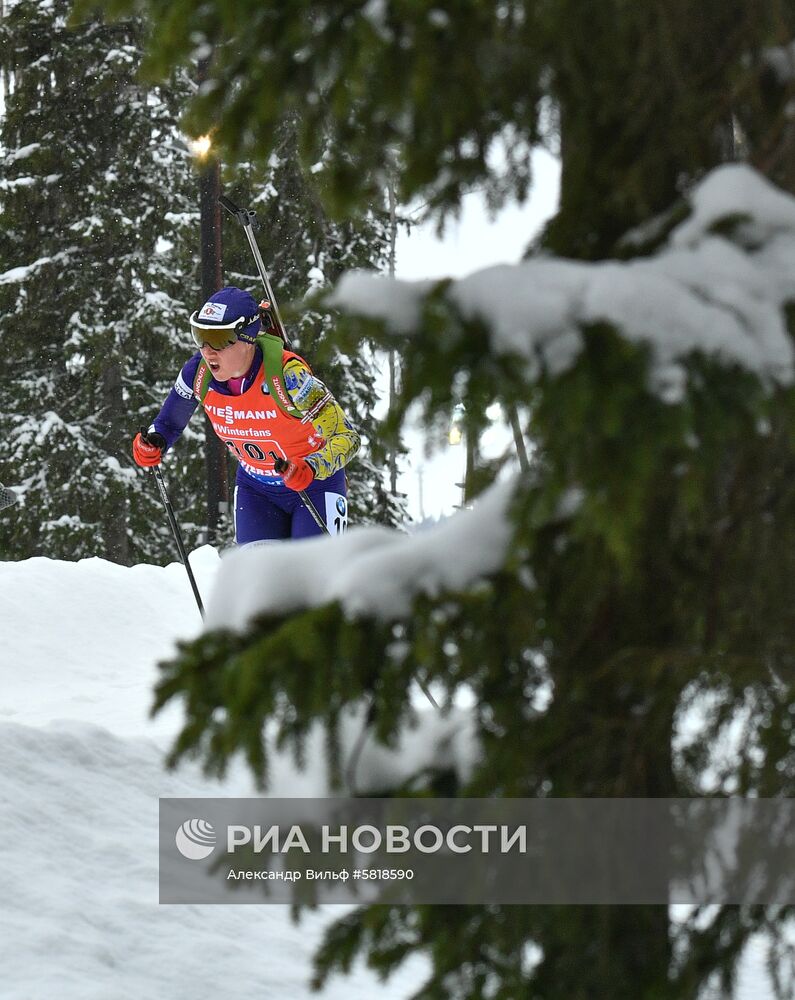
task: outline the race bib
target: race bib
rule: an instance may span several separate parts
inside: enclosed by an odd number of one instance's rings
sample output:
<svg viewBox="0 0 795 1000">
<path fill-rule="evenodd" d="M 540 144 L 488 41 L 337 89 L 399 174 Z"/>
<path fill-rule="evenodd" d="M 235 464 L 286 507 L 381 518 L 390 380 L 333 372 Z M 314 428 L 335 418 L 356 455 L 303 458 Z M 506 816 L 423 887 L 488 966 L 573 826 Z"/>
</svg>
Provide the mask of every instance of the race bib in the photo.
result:
<svg viewBox="0 0 795 1000">
<path fill-rule="evenodd" d="M 337 493 L 325 493 L 325 513 L 326 523 L 330 534 L 335 535 L 341 534 L 347 529 L 348 519 L 348 503 L 346 497 Z"/>
</svg>

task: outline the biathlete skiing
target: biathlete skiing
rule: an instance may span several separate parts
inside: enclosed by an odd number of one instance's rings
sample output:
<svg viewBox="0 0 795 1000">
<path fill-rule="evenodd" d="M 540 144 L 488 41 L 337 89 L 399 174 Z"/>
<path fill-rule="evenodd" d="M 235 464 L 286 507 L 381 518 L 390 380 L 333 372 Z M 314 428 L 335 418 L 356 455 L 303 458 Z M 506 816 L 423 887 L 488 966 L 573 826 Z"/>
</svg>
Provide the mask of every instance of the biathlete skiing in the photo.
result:
<svg viewBox="0 0 795 1000">
<path fill-rule="evenodd" d="M 216 434 L 239 460 L 234 495 L 235 538 L 238 544 L 342 532 L 347 525 L 347 489 L 344 469 L 360 448 L 360 438 L 329 390 L 313 373 L 305 360 L 285 347 L 268 301 L 259 303 L 247 292 L 231 285 L 213 295 L 190 319 L 191 334 L 198 350 L 183 367 L 161 409 L 149 428 L 138 433 L 133 442 L 133 458 L 144 469 L 159 465 L 165 452 L 173 447 L 199 404 L 203 406 Z M 319 512 L 321 523 L 317 523 L 304 498 Z"/>
</svg>

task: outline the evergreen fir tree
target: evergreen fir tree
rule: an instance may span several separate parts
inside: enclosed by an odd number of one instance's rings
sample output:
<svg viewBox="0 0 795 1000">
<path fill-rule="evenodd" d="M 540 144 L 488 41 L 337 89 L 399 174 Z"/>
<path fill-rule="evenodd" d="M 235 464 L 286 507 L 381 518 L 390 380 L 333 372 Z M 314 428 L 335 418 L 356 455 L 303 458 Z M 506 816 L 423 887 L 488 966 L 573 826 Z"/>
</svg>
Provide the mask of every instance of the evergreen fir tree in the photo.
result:
<svg viewBox="0 0 795 1000">
<path fill-rule="evenodd" d="M 133 466 L 129 445 L 140 425 L 148 423 L 180 367 L 187 316 L 197 298 L 192 245 L 197 242 L 196 185 L 185 146 L 180 144 L 176 116 L 189 91 L 183 76 L 169 86 L 144 87 L 137 79 L 144 33 L 141 22 L 127 20 L 108 25 L 93 19 L 68 28 L 69 3 L 19 0 L 2 23 L 1 63 L 11 82 L 0 135 L 5 160 L 0 193 L 0 341 L 7 368 L 0 392 L 3 438 L 0 448 L 0 479 L 21 489 L 23 502 L 0 526 L 0 545 L 5 557 L 23 558 L 35 554 L 72 559 L 99 554 L 120 562 L 173 559 L 173 545 L 152 480 Z M 198 426 L 167 470 L 176 506 L 184 515 L 187 542 L 194 542 L 202 519 L 196 500 L 202 493 L 196 460 L 203 432 Z"/>
</svg>

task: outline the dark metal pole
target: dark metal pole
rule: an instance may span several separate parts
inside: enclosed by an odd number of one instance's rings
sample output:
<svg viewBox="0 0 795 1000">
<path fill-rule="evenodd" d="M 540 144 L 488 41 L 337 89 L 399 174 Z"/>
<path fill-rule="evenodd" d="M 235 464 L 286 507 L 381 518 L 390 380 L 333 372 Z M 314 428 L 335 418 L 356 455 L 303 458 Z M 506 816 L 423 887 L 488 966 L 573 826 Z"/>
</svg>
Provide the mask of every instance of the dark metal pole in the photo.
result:
<svg viewBox="0 0 795 1000">
<path fill-rule="evenodd" d="M 390 218 L 389 231 L 389 245 L 388 272 L 391 278 L 395 278 L 396 270 L 397 203 L 394 181 L 394 175 L 389 175 L 387 187 Z M 391 413 L 396 404 L 398 377 L 398 368 L 397 353 L 393 348 L 388 353 L 389 387 L 388 408 Z M 397 445 L 391 445 L 388 454 L 388 463 L 390 479 L 390 491 L 394 496 L 397 492 L 398 464 L 397 457 Z"/>
<path fill-rule="evenodd" d="M 169 522 L 180 559 L 185 567 L 195 599 L 202 617 L 204 617 L 204 608 L 182 539 L 181 535 L 160 468 L 155 465 L 152 469 Z"/>
<path fill-rule="evenodd" d="M 525 444 L 518 412 L 516 405 L 514 403 L 507 405 L 506 410 L 513 435 L 521 470 L 524 475 L 530 472 L 530 464 Z"/>
<path fill-rule="evenodd" d="M 200 174 L 199 182 L 200 194 L 201 270 L 202 295 L 205 301 L 222 287 L 220 208 L 218 202 L 220 191 L 220 165 L 216 157 L 210 156 Z M 227 456 L 226 448 L 213 432 L 211 423 L 205 414 L 206 447 L 205 452 L 207 494 L 207 542 L 212 545 L 216 539 L 220 514 L 228 509 L 229 499 Z M 207 79 L 209 59 L 202 59 L 199 63 L 197 73 L 199 84 Z"/>
<path fill-rule="evenodd" d="M 315 522 L 321 529 L 323 533 L 329 535 L 330 531 L 326 523 L 321 516 L 311 499 L 305 491 L 297 491 L 303 503 Z M 287 470 L 289 463 L 284 459 L 271 450 L 270 454 L 274 459 L 274 468 L 277 473 L 281 474 Z"/>
</svg>

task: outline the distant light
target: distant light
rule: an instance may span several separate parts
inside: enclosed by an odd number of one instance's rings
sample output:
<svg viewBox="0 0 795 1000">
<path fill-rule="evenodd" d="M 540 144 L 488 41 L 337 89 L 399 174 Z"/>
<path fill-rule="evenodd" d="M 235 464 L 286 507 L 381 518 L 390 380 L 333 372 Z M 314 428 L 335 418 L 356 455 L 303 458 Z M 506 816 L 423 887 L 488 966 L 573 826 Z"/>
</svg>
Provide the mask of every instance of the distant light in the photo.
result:
<svg viewBox="0 0 795 1000">
<path fill-rule="evenodd" d="M 460 426 L 454 424 L 451 428 L 449 434 L 448 441 L 450 445 L 457 445 L 461 443 L 462 439 L 462 432 Z"/>
<path fill-rule="evenodd" d="M 210 135 L 204 135 L 193 139 L 189 139 L 188 144 L 192 155 L 199 159 L 203 159 L 208 156 L 211 148 L 212 142 Z"/>
</svg>

